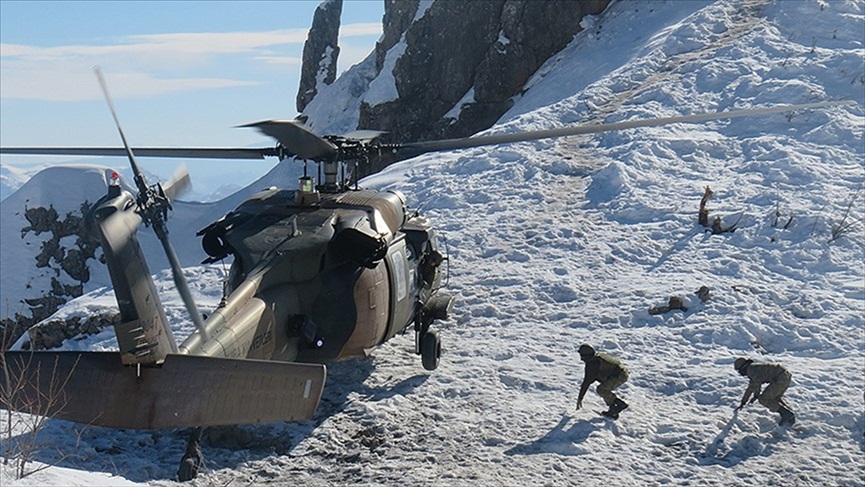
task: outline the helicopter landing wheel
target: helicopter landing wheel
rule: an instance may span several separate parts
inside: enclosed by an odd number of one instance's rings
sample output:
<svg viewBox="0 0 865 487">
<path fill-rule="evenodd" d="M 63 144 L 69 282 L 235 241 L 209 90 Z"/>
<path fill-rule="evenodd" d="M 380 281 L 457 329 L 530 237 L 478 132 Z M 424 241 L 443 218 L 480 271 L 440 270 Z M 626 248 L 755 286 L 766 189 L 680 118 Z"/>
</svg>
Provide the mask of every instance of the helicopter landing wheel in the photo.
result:
<svg viewBox="0 0 865 487">
<path fill-rule="evenodd" d="M 200 447 L 201 438 L 203 430 L 202 426 L 193 429 L 189 439 L 186 451 L 181 460 L 177 474 L 179 482 L 185 482 L 194 479 L 198 474 L 203 458 Z"/>
<path fill-rule="evenodd" d="M 421 355 L 423 367 L 427 370 L 431 371 L 437 368 L 440 360 L 441 352 L 441 341 L 436 331 L 430 330 L 425 333 L 421 339 Z"/>
<path fill-rule="evenodd" d="M 181 461 L 178 473 L 178 480 L 181 482 L 185 482 L 196 478 L 201 461 L 201 457 L 187 457 L 185 456 Z"/>
</svg>

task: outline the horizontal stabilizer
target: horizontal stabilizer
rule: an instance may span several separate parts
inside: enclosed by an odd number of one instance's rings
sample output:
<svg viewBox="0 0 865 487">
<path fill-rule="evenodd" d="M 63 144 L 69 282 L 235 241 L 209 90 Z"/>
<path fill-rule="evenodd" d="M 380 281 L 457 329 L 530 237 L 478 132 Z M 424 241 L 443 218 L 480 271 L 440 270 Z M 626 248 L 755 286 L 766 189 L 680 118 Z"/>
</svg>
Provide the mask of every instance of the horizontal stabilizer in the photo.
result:
<svg viewBox="0 0 865 487">
<path fill-rule="evenodd" d="M 162 366 L 148 367 L 123 366 L 118 352 L 4 352 L 5 370 L 0 372 L 0 404 L 3 408 L 105 427 L 136 429 L 170 428 L 304 420 L 312 417 L 320 399 L 326 378 L 326 367 L 321 365 L 169 354 Z"/>
</svg>

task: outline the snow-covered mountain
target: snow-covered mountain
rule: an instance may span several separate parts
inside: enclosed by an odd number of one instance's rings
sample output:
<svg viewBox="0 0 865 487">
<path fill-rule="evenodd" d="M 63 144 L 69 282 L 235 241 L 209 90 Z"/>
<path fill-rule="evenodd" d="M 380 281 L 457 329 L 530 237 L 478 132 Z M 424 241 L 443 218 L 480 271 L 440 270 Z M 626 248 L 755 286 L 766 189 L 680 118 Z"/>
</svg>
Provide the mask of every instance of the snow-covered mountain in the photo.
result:
<svg viewBox="0 0 865 487">
<path fill-rule="evenodd" d="M 3 200 L 25 184 L 27 180 L 31 177 L 33 170 L 30 170 L 16 167 L 5 164 L 0 164 L 0 201 Z"/>
<path fill-rule="evenodd" d="M 645 129 L 426 155 L 394 165 L 363 182 L 366 187 L 402 190 L 448 237 L 451 292 L 459 296 L 453 318 L 440 328 L 445 352 L 435 373 L 423 372 L 410 335 L 394 338 L 366 359 L 330 365 L 324 397 L 314 420 L 293 424 L 269 424 L 215 430 L 204 445 L 205 469 L 195 484 L 408 485 L 861 485 L 865 457 L 865 318 L 865 4 L 860 1 L 634 1 L 616 2 L 530 80 L 528 89 L 491 133 L 812 101 L 848 99 L 853 103 L 820 110 Z M 171 485 L 187 439 L 183 431 L 118 431 L 49 420 L 34 466 L 55 465 L 18 481 L 2 466 L 3 485 Z M 591 389 L 579 411 L 574 406 L 584 367 L 576 351 L 585 341 L 624 360 L 631 379 L 617 391 L 631 406 L 615 423 L 595 415 L 604 405 Z M 748 383 L 731 366 L 738 356 L 788 365 L 794 379 L 785 397 L 799 416 L 795 427 L 779 428 L 777 415 L 756 404 L 734 411 Z M 214 205 L 177 205 L 172 240 L 188 256 L 198 244 L 182 232 L 236 204 L 227 200 Z M 217 302 L 224 269 L 191 265 L 186 271 L 203 310 Z M 113 308 L 110 290 L 99 289 L 68 304 L 56 316 L 82 315 Z M 707 186 L 714 192 L 708 215 L 739 222 L 735 232 L 713 234 L 697 223 L 698 206 Z M 158 283 L 180 339 L 191 330 L 167 273 L 161 271 Z M 68 346 L 92 349 L 113 348 L 110 332 Z M 653 314 L 648 310 L 667 304 L 671 296 L 680 296 L 687 309 Z M 693 294 L 703 285 L 711 291 L 705 303 Z"/>
</svg>

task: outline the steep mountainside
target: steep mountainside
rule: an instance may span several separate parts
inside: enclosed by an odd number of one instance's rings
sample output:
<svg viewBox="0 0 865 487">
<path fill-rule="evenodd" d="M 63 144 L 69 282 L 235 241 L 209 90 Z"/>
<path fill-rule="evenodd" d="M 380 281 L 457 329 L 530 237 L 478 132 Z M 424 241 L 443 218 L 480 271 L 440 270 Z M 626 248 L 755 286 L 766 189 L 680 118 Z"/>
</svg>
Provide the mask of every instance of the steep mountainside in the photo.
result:
<svg viewBox="0 0 865 487">
<path fill-rule="evenodd" d="M 344 73 L 336 83 L 318 86 L 318 93 L 303 109 L 313 127 L 323 133 L 347 131 L 357 128 L 389 131 L 393 141 L 410 141 L 467 136 L 489 127 L 509 108 L 525 89 L 525 84 L 544 62 L 571 42 L 582 27 L 585 16 L 598 14 L 606 8 L 610 0 L 569 1 L 489 0 L 466 2 L 391 0 L 385 3 L 383 34 L 374 51 L 367 60 Z M 307 45 L 321 44 L 331 35 L 332 24 L 314 23 Z M 323 53 L 310 61 L 316 66 L 327 56 Z M 304 72 L 312 73 L 316 68 L 304 65 Z M 309 89 L 302 85 L 299 99 Z M 334 120 L 334 115 L 345 117 L 344 121 Z"/>
</svg>

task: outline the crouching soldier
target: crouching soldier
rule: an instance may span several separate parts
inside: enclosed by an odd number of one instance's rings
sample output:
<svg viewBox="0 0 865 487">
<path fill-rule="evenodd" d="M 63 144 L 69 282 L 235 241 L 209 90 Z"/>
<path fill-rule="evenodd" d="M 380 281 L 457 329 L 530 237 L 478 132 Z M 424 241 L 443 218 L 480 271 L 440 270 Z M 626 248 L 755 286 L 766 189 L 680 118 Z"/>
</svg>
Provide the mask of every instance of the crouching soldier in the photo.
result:
<svg viewBox="0 0 865 487">
<path fill-rule="evenodd" d="M 737 410 L 741 410 L 747 403 L 757 400 L 770 411 L 780 413 L 781 418 L 778 425 L 795 424 L 795 415 L 782 397 L 789 386 L 791 381 L 791 373 L 782 364 L 756 363 L 749 359 L 739 357 L 734 362 L 734 367 L 742 375 L 748 377 L 750 381 L 745 393 Z M 761 384 L 768 384 L 765 388 L 761 391 Z"/>
<path fill-rule="evenodd" d="M 581 360 L 585 362 L 585 375 L 579 393 L 576 409 L 581 409 L 583 399 L 589 387 L 593 382 L 598 381 L 597 394 L 603 398 L 609 409 L 601 414 L 610 418 L 617 419 L 621 411 L 628 408 L 628 404 L 617 397 L 613 390 L 625 383 L 629 376 L 627 368 L 616 358 L 604 353 L 596 353 L 595 349 L 586 343 L 578 347 Z"/>
</svg>

